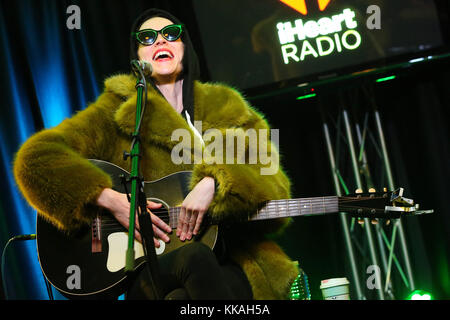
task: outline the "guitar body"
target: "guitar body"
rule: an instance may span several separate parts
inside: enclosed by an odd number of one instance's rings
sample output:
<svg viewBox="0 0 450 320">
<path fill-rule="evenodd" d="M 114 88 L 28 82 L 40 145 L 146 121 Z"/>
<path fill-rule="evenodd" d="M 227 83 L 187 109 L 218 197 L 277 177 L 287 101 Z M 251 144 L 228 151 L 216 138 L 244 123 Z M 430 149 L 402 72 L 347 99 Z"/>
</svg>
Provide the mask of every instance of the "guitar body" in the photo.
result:
<svg viewBox="0 0 450 320">
<path fill-rule="evenodd" d="M 40 264 L 44 275 L 51 284 L 67 298 L 74 299 L 113 298 L 123 293 L 129 276 L 125 271 L 125 255 L 128 244 L 128 232 L 106 211 L 102 211 L 92 224 L 70 234 L 61 231 L 38 215 L 37 222 L 37 247 Z M 163 204 L 163 209 L 158 211 L 158 215 L 174 229 L 176 228 L 176 223 L 169 211 L 182 203 L 188 192 L 188 183 L 192 172 L 184 171 L 173 174 L 152 182 L 145 182 L 144 189 L 149 200 Z M 169 236 L 171 240 L 167 243 L 160 241 L 160 248 L 155 248 L 157 255 L 161 256 L 193 241 L 200 241 L 213 248 L 217 239 L 218 227 L 214 225 L 208 227 L 198 236 L 188 241 L 180 241 L 176 234 L 175 230 Z M 116 165 L 100 160 L 89 160 L 110 175 L 113 181 L 113 189 L 122 193 L 126 192 L 121 177 L 129 177 L 129 173 Z M 135 241 L 135 270 L 141 268 L 145 261 L 144 253 L 141 243 Z M 131 191 L 131 184 L 128 182 L 127 191 Z"/>
</svg>

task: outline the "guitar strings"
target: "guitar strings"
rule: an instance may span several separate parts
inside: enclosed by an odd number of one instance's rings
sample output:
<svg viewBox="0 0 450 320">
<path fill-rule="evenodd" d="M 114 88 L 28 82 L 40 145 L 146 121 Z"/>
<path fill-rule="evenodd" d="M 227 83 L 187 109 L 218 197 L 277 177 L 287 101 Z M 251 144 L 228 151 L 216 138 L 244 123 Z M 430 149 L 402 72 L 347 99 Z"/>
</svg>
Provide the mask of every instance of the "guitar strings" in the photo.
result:
<svg viewBox="0 0 450 320">
<path fill-rule="evenodd" d="M 279 212 L 284 210 L 293 211 L 309 211 L 317 207 L 324 209 L 326 211 L 330 210 L 334 210 L 337 206 L 336 199 L 318 199 L 312 198 L 311 200 L 307 200 L 303 199 L 275 200 L 271 200 L 268 204 L 257 211 L 256 215 L 267 216 L 280 216 Z M 156 215 L 160 218 L 164 220 L 166 218 L 177 218 L 181 210 L 180 206 L 168 208 L 151 210 L 152 213 Z M 108 220 L 115 221 L 115 219 L 111 217 L 108 217 Z"/>
<path fill-rule="evenodd" d="M 280 217 L 289 216 L 304 215 L 310 213 L 314 214 L 331 212 L 346 211 L 362 209 L 362 210 L 367 209 L 366 207 L 356 206 L 338 206 L 336 203 L 328 204 L 321 203 L 316 205 L 306 205 L 302 204 L 298 205 L 289 205 L 285 207 L 276 205 L 270 206 L 265 207 L 257 211 L 255 215 L 261 218 L 270 217 Z M 169 208 L 169 214 L 161 214 L 162 212 L 166 213 L 168 210 L 156 211 L 157 210 L 151 212 L 160 218 L 161 220 L 170 219 L 177 219 L 179 214 L 181 210 L 181 207 Z M 280 214 L 280 211 L 285 211 L 286 209 L 289 211 L 295 211 L 290 214 Z M 381 209 L 370 209 L 376 212 L 385 212 Z M 105 221 L 103 224 L 109 223 Z"/>
<path fill-rule="evenodd" d="M 373 198 L 365 197 L 340 197 L 338 203 L 337 196 L 332 197 L 324 197 L 304 198 L 294 199 L 272 200 L 267 203 L 268 204 L 259 210 L 269 210 L 273 209 L 277 210 L 280 205 L 277 203 L 285 203 L 289 210 L 291 207 L 295 209 L 297 205 L 300 204 L 304 206 L 313 207 L 319 205 L 323 205 L 326 203 L 332 202 L 334 204 L 349 202 L 357 200 L 359 201 L 370 200 Z M 164 208 L 151 210 L 151 212 L 161 217 L 170 217 L 170 215 L 162 215 L 162 213 L 169 211 L 177 211 L 181 210 L 181 206 L 173 207 L 168 209 Z M 294 203 L 295 205 L 289 204 Z M 361 208 L 356 206 L 354 207 Z"/>
<path fill-rule="evenodd" d="M 271 200 L 254 214 L 249 216 L 249 220 L 267 219 L 280 217 L 304 215 L 307 214 L 335 212 L 343 212 L 352 210 L 365 209 L 365 207 L 339 205 L 337 198 L 338 197 L 315 197 L 313 198 L 307 198 L 280 200 Z M 169 219 L 169 224 L 174 229 L 178 224 L 178 220 L 181 207 L 175 207 L 150 210 L 153 214 L 157 215 L 160 219 L 165 220 Z M 109 227 L 116 227 L 120 226 L 123 230 L 125 228 L 112 217 L 102 216 L 102 228 Z M 345 197 L 339 200 L 339 202 L 350 202 L 356 200 L 364 200 L 364 197 Z M 280 211 L 294 212 L 287 215 L 285 214 L 280 214 Z M 375 209 L 376 212 L 385 211 L 380 209 Z"/>
<path fill-rule="evenodd" d="M 319 213 L 322 209 L 325 213 L 329 210 L 337 211 L 337 207 L 340 207 L 342 209 L 346 208 L 347 210 L 354 209 L 363 209 L 366 207 L 356 206 L 339 206 L 337 202 L 333 199 L 329 200 L 318 200 L 306 202 L 307 201 L 297 201 L 293 199 L 289 203 L 284 201 L 280 201 L 281 204 L 273 203 L 274 200 L 270 203 L 264 207 L 258 210 L 256 214 L 263 216 L 280 216 L 279 212 L 287 210 L 292 211 L 301 212 L 298 214 L 304 214 L 310 212 L 315 212 Z M 168 209 L 159 209 L 151 210 L 151 212 L 157 216 L 162 219 L 175 217 L 181 211 L 181 207 L 172 207 Z M 380 209 L 374 209 L 378 211 L 382 209 Z"/>
<path fill-rule="evenodd" d="M 102 223 L 102 230 L 106 231 L 110 231 L 127 232 L 127 229 L 123 226 L 117 221 L 113 222 L 107 223 Z M 169 225 L 172 229 L 176 229 L 178 225 L 178 217 L 173 215 L 173 219 L 169 221 Z M 331 212 L 345 212 L 349 210 L 354 210 L 358 208 L 356 207 L 347 207 L 339 210 L 333 209 L 332 208 Z M 277 214 L 270 215 L 270 214 L 263 218 L 257 218 L 251 219 L 249 220 L 269 219 L 281 217 L 280 216 Z M 361 217 L 367 217 L 369 216 L 361 214 Z M 326 213 L 326 210 L 321 212 Z M 385 218 L 389 218 L 387 215 Z M 287 216 L 282 216 L 282 217 L 286 217 Z M 294 216 L 296 215 L 292 215 L 290 216 Z"/>
<path fill-rule="evenodd" d="M 258 211 L 262 210 L 269 211 L 273 209 L 278 210 L 279 204 L 277 203 L 286 203 L 287 209 L 293 208 L 297 208 L 298 204 L 305 206 L 311 207 L 323 205 L 330 202 L 338 204 L 337 196 L 333 196 L 331 197 L 322 197 L 304 198 L 294 199 L 272 200 L 267 203 L 267 205 L 262 208 Z M 176 207 L 172 207 L 168 209 L 164 208 L 151 210 L 151 212 L 161 217 L 166 218 L 170 217 L 172 215 L 161 215 L 168 211 L 180 211 L 182 207 L 178 206 Z M 374 198 L 366 197 L 339 197 L 339 203 L 351 202 L 356 200 L 358 201 L 371 200 Z M 356 208 L 362 208 L 364 207 L 354 206 Z M 293 205 L 289 203 L 295 203 Z"/>
</svg>

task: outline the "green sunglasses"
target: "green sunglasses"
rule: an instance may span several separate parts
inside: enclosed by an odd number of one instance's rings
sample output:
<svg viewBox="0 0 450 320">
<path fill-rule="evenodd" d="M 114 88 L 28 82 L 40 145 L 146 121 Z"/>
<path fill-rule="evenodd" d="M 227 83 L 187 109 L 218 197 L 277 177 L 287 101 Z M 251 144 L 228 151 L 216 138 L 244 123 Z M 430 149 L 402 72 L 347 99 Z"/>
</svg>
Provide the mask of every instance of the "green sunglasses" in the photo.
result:
<svg viewBox="0 0 450 320">
<path fill-rule="evenodd" d="M 132 34 L 132 36 L 135 36 L 136 40 L 143 45 L 148 46 L 153 44 L 156 40 L 158 36 L 158 33 L 162 35 L 163 38 L 169 41 L 175 41 L 180 38 L 183 30 L 183 25 L 179 24 L 173 24 L 165 27 L 160 30 L 148 29 L 141 30 Z"/>
</svg>

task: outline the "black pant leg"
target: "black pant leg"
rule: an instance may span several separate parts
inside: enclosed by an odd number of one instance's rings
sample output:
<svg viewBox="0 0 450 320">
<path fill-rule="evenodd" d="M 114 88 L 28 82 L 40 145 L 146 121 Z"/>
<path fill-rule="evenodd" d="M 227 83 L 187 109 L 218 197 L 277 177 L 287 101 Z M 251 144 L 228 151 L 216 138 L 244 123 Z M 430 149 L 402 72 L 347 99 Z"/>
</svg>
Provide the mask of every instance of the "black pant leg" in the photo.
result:
<svg viewBox="0 0 450 320">
<path fill-rule="evenodd" d="M 162 285 L 162 291 L 165 297 L 170 293 L 177 289 L 183 288 L 185 292 L 177 290 L 177 295 L 173 294 L 174 298 L 184 297 L 195 300 L 211 300 L 252 299 L 251 289 L 247 279 L 241 268 L 233 263 L 228 263 L 220 264 L 212 250 L 201 242 L 194 242 L 177 249 L 158 258 L 161 275 L 160 281 Z M 128 290 L 127 299 L 154 299 L 150 285 L 149 277 L 146 270 L 142 270 L 137 276 Z"/>
</svg>

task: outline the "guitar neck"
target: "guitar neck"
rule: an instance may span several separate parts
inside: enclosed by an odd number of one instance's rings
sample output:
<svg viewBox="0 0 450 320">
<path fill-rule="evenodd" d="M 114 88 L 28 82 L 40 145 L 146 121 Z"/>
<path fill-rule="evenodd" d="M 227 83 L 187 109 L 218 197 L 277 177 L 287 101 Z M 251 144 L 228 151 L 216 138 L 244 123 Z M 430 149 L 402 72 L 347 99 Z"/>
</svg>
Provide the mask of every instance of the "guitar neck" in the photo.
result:
<svg viewBox="0 0 450 320">
<path fill-rule="evenodd" d="M 248 218 L 252 221 L 258 220 L 262 220 L 286 217 L 321 215 L 331 213 L 337 213 L 339 206 L 339 196 L 329 196 L 327 197 L 299 198 L 295 199 L 275 200 L 268 201 L 263 207 L 259 209 L 255 215 Z"/>
<path fill-rule="evenodd" d="M 297 199 L 273 200 L 267 201 L 264 206 L 259 209 L 255 215 L 248 216 L 249 221 L 263 220 L 287 217 L 321 215 L 339 212 L 339 196 L 329 196 L 327 197 L 299 198 Z M 180 212 L 180 207 L 169 208 L 170 218 L 170 226 L 175 229 L 178 224 L 178 216 Z"/>
</svg>

